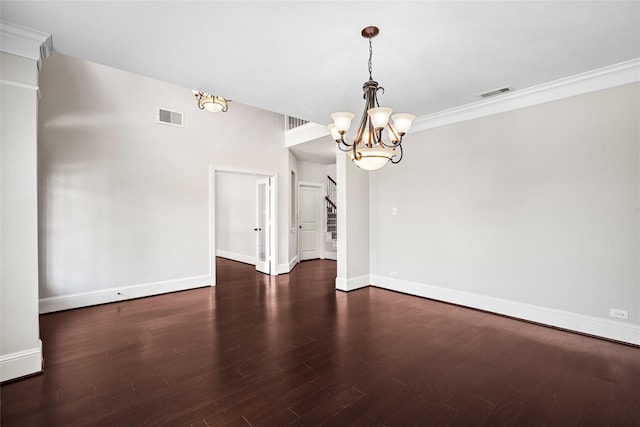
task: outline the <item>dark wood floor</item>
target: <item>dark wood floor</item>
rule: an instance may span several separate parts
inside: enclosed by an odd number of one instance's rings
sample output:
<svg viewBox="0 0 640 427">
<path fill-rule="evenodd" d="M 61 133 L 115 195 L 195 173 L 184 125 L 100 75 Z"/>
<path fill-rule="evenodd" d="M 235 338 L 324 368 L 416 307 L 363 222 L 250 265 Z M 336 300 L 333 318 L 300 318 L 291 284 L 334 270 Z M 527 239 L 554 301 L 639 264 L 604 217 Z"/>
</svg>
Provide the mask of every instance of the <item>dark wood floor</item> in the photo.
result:
<svg viewBox="0 0 640 427">
<path fill-rule="evenodd" d="M 548 328 L 485 313 L 374 288 L 345 293 L 334 291 L 335 261 L 310 261 L 299 264 L 291 274 L 274 278 L 255 273 L 251 266 L 219 259 L 218 286 L 41 316 L 41 333 L 44 344 L 45 374 L 1 386 L 1 426 L 149 426 L 153 425 L 240 426 L 328 425 L 335 426 L 485 425 L 560 426 L 582 425 L 640 426 L 640 349 Z"/>
</svg>

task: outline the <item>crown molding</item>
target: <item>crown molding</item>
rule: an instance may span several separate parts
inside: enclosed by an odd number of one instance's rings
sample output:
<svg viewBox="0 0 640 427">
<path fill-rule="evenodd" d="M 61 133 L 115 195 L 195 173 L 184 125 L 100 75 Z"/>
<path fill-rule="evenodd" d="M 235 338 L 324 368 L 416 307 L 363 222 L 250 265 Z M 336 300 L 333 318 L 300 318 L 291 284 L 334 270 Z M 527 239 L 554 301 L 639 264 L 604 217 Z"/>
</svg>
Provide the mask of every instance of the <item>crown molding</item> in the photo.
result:
<svg viewBox="0 0 640 427">
<path fill-rule="evenodd" d="M 50 55 L 53 51 L 52 39 L 50 34 L 42 32 L 15 24 L 4 21 L 0 21 L 0 51 L 31 59 L 35 60 L 39 62 Z"/>
<path fill-rule="evenodd" d="M 414 133 L 447 125 L 549 102 L 600 90 L 623 85 L 640 81 L 640 57 L 631 60 L 594 70 L 508 93 L 497 97 L 476 102 L 429 115 L 419 117 L 413 123 L 410 133 Z"/>
</svg>

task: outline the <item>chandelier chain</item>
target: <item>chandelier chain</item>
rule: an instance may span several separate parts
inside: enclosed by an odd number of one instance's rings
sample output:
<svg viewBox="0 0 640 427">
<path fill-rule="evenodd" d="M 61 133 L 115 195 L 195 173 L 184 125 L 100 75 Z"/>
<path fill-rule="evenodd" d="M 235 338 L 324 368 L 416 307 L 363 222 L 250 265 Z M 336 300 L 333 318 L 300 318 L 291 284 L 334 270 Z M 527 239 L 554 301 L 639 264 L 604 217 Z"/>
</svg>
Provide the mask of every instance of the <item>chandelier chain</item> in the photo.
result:
<svg viewBox="0 0 640 427">
<path fill-rule="evenodd" d="M 372 80 L 372 39 L 373 38 L 369 37 L 369 59 L 368 63 L 369 79 Z"/>
</svg>

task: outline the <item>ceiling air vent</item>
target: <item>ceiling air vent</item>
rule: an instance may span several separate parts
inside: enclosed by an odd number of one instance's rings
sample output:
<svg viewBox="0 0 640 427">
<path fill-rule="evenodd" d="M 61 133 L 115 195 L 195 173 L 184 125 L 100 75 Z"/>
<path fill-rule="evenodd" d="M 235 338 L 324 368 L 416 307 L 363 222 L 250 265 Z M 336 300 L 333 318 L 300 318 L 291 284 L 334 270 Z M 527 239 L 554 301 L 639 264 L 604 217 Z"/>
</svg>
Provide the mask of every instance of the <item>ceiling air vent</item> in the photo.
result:
<svg viewBox="0 0 640 427">
<path fill-rule="evenodd" d="M 183 113 L 179 112 L 176 112 L 160 108 L 158 110 L 158 122 L 175 126 L 183 127 Z"/>
<path fill-rule="evenodd" d="M 503 87 L 501 88 L 500 88 L 489 91 L 479 94 L 479 96 L 483 98 L 487 98 L 503 94 L 512 91 L 512 88 L 508 87 Z"/>
</svg>

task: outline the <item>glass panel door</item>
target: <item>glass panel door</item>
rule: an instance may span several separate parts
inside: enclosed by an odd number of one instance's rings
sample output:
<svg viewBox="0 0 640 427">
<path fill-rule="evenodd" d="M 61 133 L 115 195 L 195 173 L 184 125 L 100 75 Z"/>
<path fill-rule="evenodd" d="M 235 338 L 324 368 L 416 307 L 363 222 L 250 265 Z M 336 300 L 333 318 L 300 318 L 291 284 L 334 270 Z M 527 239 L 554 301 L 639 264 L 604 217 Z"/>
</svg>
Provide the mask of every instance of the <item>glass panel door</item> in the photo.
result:
<svg viewBox="0 0 640 427">
<path fill-rule="evenodd" d="M 270 234 L 269 226 L 270 198 L 270 193 L 269 178 L 256 180 L 256 226 L 255 230 L 257 235 L 256 238 L 256 270 L 266 274 L 270 274 L 269 250 L 270 246 L 269 238 Z"/>
</svg>

